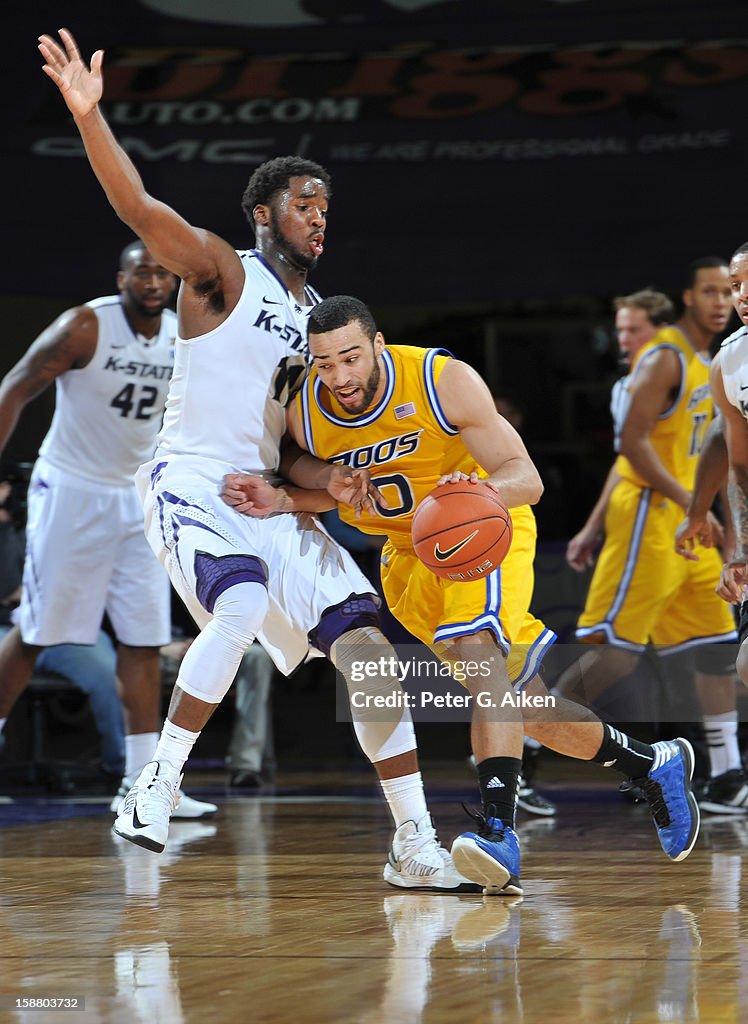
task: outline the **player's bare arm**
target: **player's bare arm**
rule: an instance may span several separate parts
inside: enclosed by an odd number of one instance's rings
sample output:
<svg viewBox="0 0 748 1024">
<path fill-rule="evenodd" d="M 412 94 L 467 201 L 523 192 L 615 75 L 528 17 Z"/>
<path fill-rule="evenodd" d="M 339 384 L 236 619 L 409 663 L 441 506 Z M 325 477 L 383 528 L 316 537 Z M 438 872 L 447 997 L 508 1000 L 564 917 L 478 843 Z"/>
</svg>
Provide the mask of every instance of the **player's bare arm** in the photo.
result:
<svg viewBox="0 0 748 1024">
<path fill-rule="evenodd" d="M 605 518 L 611 494 L 621 478 L 614 464 L 609 471 L 599 497 L 582 529 L 569 541 L 566 552 L 566 560 L 570 567 L 578 572 L 582 572 L 593 563 L 597 549 L 600 544 L 604 534 Z"/>
<path fill-rule="evenodd" d="M 75 41 L 69 30 L 60 29 L 61 45 L 50 35 L 40 36 L 39 49 L 46 62 L 43 69 L 57 86 L 74 118 L 84 144 L 90 164 L 117 215 L 142 239 L 158 262 L 181 278 L 187 286 L 181 290 L 179 299 L 180 333 L 187 338 L 202 334 L 223 322 L 237 303 L 243 286 L 244 272 L 237 254 L 226 242 L 210 232 L 193 226 L 166 204 L 155 199 L 147 193 L 137 169 L 114 137 L 99 107 L 103 91 L 103 50 L 95 51 L 89 68 L 82 59 Z"/>
<path fill-rule="evenodd" d="M 731 561 L 724 569 L 718 593 L 735 604 L 743 599 L 742 587 L 746 580 L 748 564 L 748 423 L 740 411 L 727 400 L 721 374 L 712 383 L 712 395 L 723 417 L 725 439 L 729 461 L 729 477 L 728 488 L 729 502 L 735 533 L 735 552 Z"/>
<path fill-rule="evenodd" d="M 710 423 L 705 435 L 697 465 L 693 492 L 687 511 L 687 517 L 676 530 L 675 550 L 688 559 L 695 560 L 694 548 L 697 543 L 705 547 L 720 546 L 725 542 L 725 530 L 710 510 L 716 496 L 725 486 L 728 470 L 728 460 L 722 415 L 718 415 Z M 722 380 L 717 357 L 710 366 L 710 383 L 713 394 L 717 377 Z"/>
<path fill-rule="evenodd" d="M 358 516 L 365 505 L 373 512 L 375 502 L 388 507 L 379 490 L 371 483 L 368 471 L 351 469 L 342 465 L 332 465 L 309 454 L 295 402 L 287 411 L 287 432 L 282 443 L 280 473 L 293 483 L 274 487 L 261 478 L 244 474 L 229 474 L 224 479 L 222 498 L 240 512 L 257 518 L 280 512 L 319 512 L 331 509 L 338 504 L 347 504 L 354 508 Z"/>
<path fill-rule="evenodd" d="M 641 363 L 631 389 L 631 402 L 621 434 L 620 451 L 649 486 L 686 510 L 691 497 L 689 492 L 667 471 L 652 446 L 650 438 L 660 416 L 672 406 L 681 384 L 681 364 L 675 352 L 670 349 L 659 349 Z"/>
<path fill-rule="evenodd" d="M 496 487 L 504 503 L 510 508 L 526 504 L 536 504 L 543 492 L 542 481 L 518 433 L 496 410 L 489 389 L 478 373 L 467 364 L 457 360 L 449 360 L 444 366 L 437 385 L 439 401 L 447 420 L 460 430 L 461 437 L 470 454 L 489 474 L 487 482 Z"/>
<path fill-rule="evenodd" d="M 73 369 L 79 369 L 86 366 L 95 352 L 98 336 L 98 324 L 94 312 L 87 307 L 79 307 L 67 311 L 60 316 L 38 336 L 18 363 L 8 371 L 0 384 L 0 451 L 4 448 L 16 425 L 23 408 L 46 389 L 61 374 Z"/>
</svg>

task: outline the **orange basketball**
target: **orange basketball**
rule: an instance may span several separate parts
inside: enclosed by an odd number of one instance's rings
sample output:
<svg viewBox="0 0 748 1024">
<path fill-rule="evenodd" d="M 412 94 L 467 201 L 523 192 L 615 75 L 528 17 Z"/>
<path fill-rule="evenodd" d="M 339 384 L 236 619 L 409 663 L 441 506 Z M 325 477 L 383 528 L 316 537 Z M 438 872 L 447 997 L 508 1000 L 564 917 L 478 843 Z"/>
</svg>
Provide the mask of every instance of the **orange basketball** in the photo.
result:
<svg viewBox="0 0 748 1024">
<path fill-rule="evenodd" d="M 486 576 L 500 565 L 509 550 L 512 538 L 512 520 L 508 510 L 495 490 L 483 483 L 473 484 L 464 481 L 459 483 L 449 483 L 436 487 L 417 507 L 412 523 L 412 538 L 416 553 L 425 566 L 439 577 L 454 581 L 471 581 Z"/>
</svg>

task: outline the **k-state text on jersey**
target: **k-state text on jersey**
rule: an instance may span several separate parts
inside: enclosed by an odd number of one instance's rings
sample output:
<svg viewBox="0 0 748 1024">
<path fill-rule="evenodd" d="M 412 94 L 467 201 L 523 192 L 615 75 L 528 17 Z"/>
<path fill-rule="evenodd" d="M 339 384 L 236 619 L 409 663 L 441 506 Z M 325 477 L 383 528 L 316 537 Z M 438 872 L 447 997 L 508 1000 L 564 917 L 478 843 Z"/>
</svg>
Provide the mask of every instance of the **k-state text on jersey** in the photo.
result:
<svg viewBox="0 0 748 1024">
<path fill-rule="evenodd" d="M 153 378 L 159 380 L 168 380 L 171 376 L 173 369 L 173 365 L 151 365 L 136 361 L 126 361 L 110 355 L 105 363 L 104 370 L 109 370 L 129 376 L 135 376 L 141 378 Z"/>
</svg>

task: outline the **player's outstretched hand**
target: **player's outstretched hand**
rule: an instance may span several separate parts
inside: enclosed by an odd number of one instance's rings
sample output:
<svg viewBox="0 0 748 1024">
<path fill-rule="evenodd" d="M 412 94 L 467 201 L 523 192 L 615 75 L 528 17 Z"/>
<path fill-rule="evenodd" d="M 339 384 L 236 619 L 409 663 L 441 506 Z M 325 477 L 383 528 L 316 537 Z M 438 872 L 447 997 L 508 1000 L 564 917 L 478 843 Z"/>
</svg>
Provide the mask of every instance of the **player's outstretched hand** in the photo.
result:
<svg viewBox="0 0 748 1024">
<path fill-rule="evenodd" d="M 748 584 L 748 563 L 744 560 L 735 560 L 724 565 L 721 572 L 719 584 L 716 588 L 716 592 L 722 599 L 731 604 L 741 604 L 746 597 L 745 589 Z"/>
<path fill-rule="evenodd" d="M 376 505 L 389 509 L 388 504 L 379 490 L 372 482 L 369 472 L 364 469 L 351 470 L 348 466 L 334 465 L 328 482 L 327 489 L 330 495 L 340 504 L 350 505 L 355 511 L 356 518 L 360 518 L 363 508 L 372 514 L 376 514 Z"/>
<path fill-rule="evenodd" d="M 83 117 L 95 108 L 101 98 L 103 89 L 102 65 L 103 59 L 103 50 L 98 50 L 92 56 L 90 68 L 82 61 L 74 36 L 66 29 L 62 28 L 59 31 L 62 46 L 52 37 L 46 34 L 39 37 L 39 49 L 45 61 L 43 70 L 59 88 L 68 107 L 74 117 Z"/>
<path fill-rule="evenodd" d="M 224 477 L 221 495 L 224 501 L 239 512 L 258 519 L 274 513 L 283 511 L 286 495 L 282 488 L 275 487 L 262 477 L 248 474 L 229 474 Z"/>
</svg>

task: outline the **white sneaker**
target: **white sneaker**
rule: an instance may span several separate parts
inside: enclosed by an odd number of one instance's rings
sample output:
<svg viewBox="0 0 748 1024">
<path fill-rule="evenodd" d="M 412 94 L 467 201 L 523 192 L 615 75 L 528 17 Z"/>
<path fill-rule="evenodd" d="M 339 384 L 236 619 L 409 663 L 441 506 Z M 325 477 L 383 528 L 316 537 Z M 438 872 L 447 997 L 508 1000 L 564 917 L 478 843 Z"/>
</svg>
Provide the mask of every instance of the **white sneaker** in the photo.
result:
<svg viewBox="0 0 748 1024">
<path fill-rule="evenodd" d="M 417 823 L 410 821 L 403 823 L 395 832 L 383 875 L 385 881 L 396 887 L 444 892 L 465 893 L 481 893 L 483 887 L 466 879 L 453 866 L 450 854 L 438 844 L 431 817 L 428 813 Z"/>
<path fill-rule="evenodd" d="M 163 851 L 167 840 L 170 817 L 180 800 L 179 787 L 182 777 L 174 766 L 165 761 L 147 764 L 121 804 L 112 829 L 116 834 L 143 848 L 159 853 Z"/>
<path fill-rule="evenodd" d="M 179 802 L 172 814 L 172 819 L 183 820 L 194 820 L 211 816 L 217 812 L 217 805 L 190 797 L 179 789 Z M 134 777 L 123 777 L 118 790 L 111 803 L 110 810 L 116 814 L 120 813 L 120 808 L 124 799 L 135 783 Z"/>
</svg>

